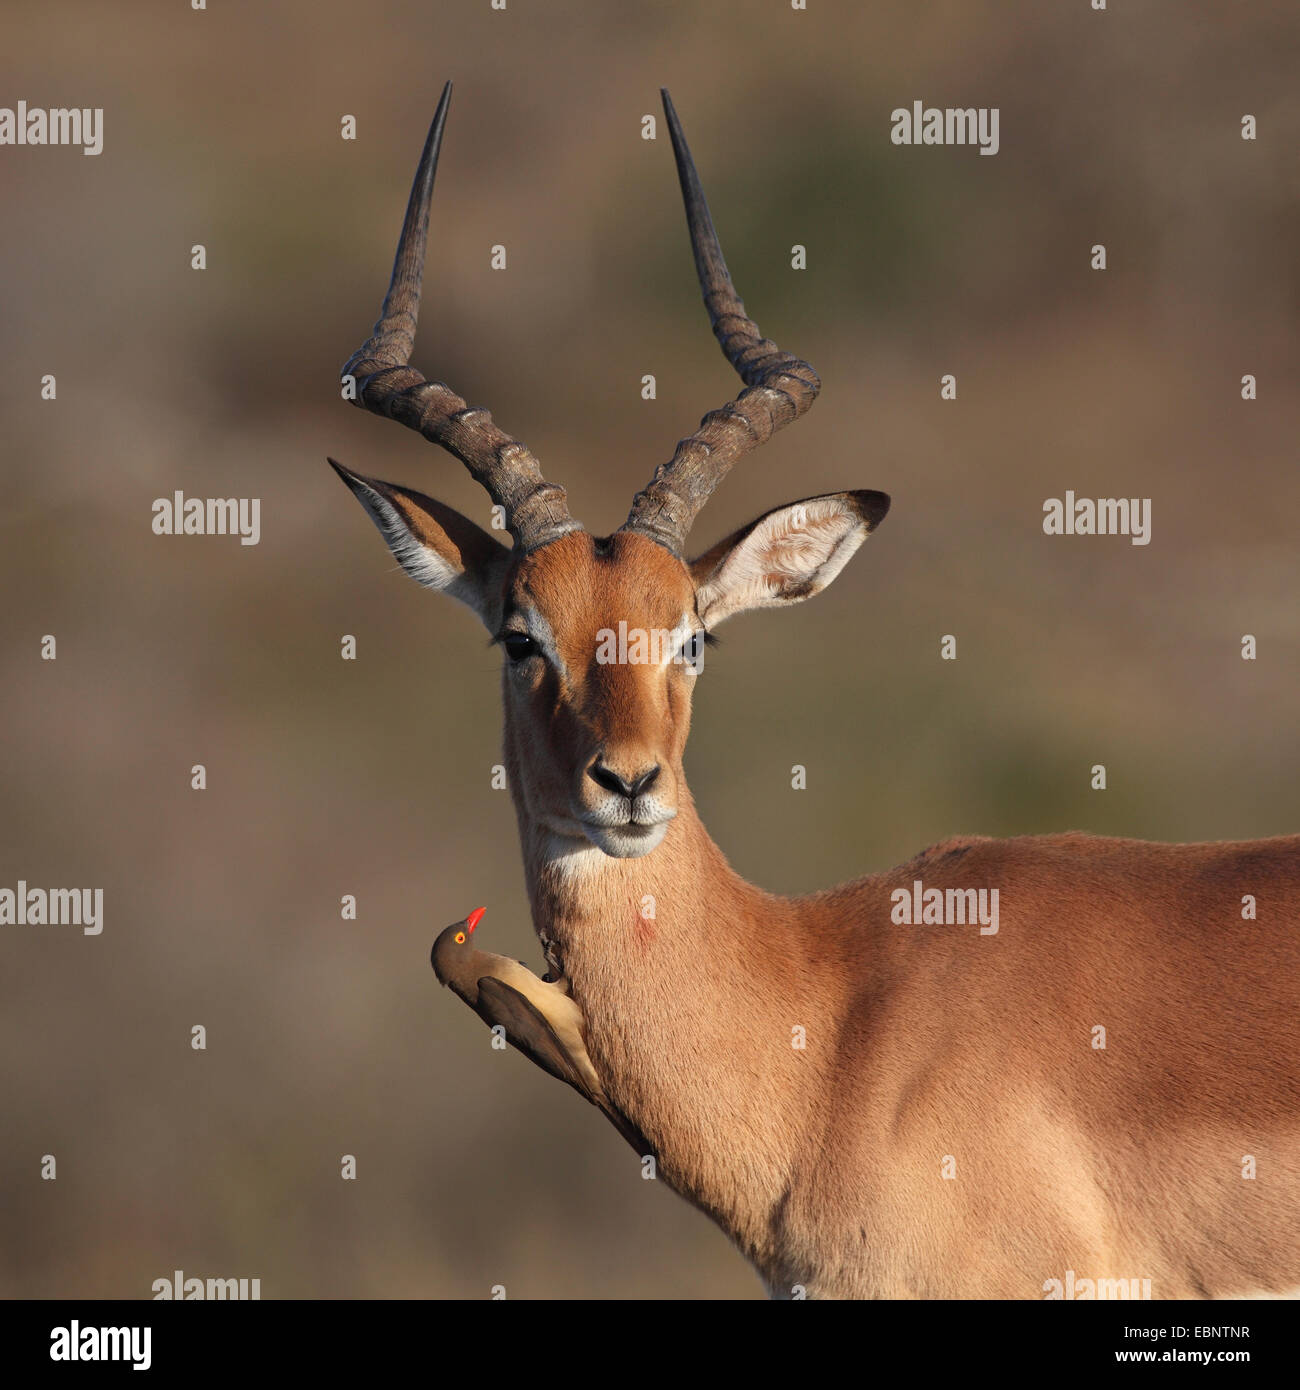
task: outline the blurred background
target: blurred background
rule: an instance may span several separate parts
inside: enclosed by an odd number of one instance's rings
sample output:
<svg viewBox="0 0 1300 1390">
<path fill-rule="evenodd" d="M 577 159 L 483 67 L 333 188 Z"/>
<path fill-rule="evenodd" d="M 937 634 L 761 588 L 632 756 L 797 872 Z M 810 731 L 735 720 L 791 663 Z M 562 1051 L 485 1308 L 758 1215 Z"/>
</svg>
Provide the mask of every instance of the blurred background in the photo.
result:
<svg viewBox="0 0 1300 1390">
<path fill-rule="evenodd" d="M 1300 18 L 1291 6 L 956 2 L 591 3 L 472 0 L 174 4 L 12 6 L 0 18 L 0 105 L 104 107 L 104 151 L 0 147 L 4 793 L 0 801 L 0 885 L 102 886 L 106 929 L 0 929 L 0 1295 L 146 1297 L 165 1274 L 260 1278 L 265 1297 L 577 1297 L 761 1297 L 759 1281 L 706 1219 L 651 1181 L 598 1113 L 514 1054 L 491 1052 L 483 1025 L 434 982 L 427 951 L 438 929 L 486 902 L 491 946 L 542 966 L 529 924 L 509 795 L 489 785 L 500 751 L 499 660 L 467 611 L 405 579 L 324 458 L 427 490 L 485 523 L 488 503 L 449 454 L 340 402 L 336 373 L 376 319 L 413 168 L 443 80 L 457 82 L 436 190 L 418 362 L 527 441 L 592 531 L 610 531 L 675 441 L 738 390 L 700 307 L 666 132 L 648 143 L 639 124 L 669 85 L 693 147 L 738 287 L 765 331 L 816 365 L 825 385 L 816 411 L 737 467 L 696 526 L 700 548 L 771 505 L 842 487 L 889 491 L 893 513 L 832 589 L 807 607 L 730 624 L 699 688 L 687 772 L 709 829 L 742 872 L 772 890 L 799 892 L 895 864 L 948 834 L 1088 831 L 1169 840 L 1260 837 L 1300 829 L 1297 260 Z M 1001 108 L 1001 152 L 890 145 L 890 110 L 914 102 Z M 188 496 L 261 498 L 262 543 L 153 535 L 151 503 L 180 489 Z M 1043 535 L 1044 499 L 1151 497 L 1153 542 Z"/>
</svg>

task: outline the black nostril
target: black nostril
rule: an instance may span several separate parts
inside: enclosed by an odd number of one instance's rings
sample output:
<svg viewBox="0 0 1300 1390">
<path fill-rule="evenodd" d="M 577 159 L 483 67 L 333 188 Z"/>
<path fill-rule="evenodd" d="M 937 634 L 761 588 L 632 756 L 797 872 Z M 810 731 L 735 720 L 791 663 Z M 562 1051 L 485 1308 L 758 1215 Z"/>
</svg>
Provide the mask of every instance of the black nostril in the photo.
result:
<svg viewBox="0 0 1300 1390">
<path fill-rule="evenodd" d="M 629 784 L 610 769 L 599 762 L 595 762 L 588 768 L 588 775 L 600 786 L 617 794 L 630 798 L 634 795 Z"/>
<path fill-rule="evenodd" d="M 635 780 L 628 794 L 633 799 L 641 794 L 654 784 L 660 772 L 660 767 L 655 765 Z"/>
<path fill-rule="evenodd" d="M 588 767 L 588 774 L 597 784 L 614 793 L 633 800 L 653 784 L 661 771 L 660 767 L 656 765 L 629 782 L 598 761 Z"/>
</svg>

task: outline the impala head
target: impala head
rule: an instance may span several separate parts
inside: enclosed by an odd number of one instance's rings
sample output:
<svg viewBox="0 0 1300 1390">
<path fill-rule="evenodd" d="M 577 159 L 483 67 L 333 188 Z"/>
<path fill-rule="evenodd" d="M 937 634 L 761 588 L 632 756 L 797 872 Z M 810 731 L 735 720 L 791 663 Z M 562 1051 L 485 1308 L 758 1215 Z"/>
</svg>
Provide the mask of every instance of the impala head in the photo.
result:
<svg viewBox="0 0 1300 1390">
<path fill-rule="evenodd" d="M 684 136 L 666 92 L 664 100 L 701 288 L 715 334 L 747 388 L 734 401 L 708 415 L 634 499 L 627 522 L 610 537 L 594 537 L 569 515 L 564 489 L 545 480 L 532 453 L 442 383 L 431 383 L 408 364 L 415 335 L 431 193 L 450 94 L 448 83 L 435 114 L 413 186 L 387 297 L 372 336 L 342 369 L 356 404 L 404 423 L 460 458 L 498 506 L 514 542 L 512 549 L 456 511 L 418 492 L 335 468 L 370 514 L 402 567 L 422 585 L 447 592 L 474 609 L 502 651 L 506 735 L 515 795 L 529 820 L 563 841 L 588 842 L 615 858 L 645 855 L 660 843 L 677 811 L 692 695 L 704 643 L 720 622 L 738 611 L 800 602 L 828 585 L 887 511 L 890 500 L 878 491 L 852 491 L 811 498 L 769 511 L 695 559 L 685 559 L 688 532 L 699 510 L 736 460 L 809 409 L 821 385 L 813 368 L 762 338 L 733 288 Z"/>
</svg>

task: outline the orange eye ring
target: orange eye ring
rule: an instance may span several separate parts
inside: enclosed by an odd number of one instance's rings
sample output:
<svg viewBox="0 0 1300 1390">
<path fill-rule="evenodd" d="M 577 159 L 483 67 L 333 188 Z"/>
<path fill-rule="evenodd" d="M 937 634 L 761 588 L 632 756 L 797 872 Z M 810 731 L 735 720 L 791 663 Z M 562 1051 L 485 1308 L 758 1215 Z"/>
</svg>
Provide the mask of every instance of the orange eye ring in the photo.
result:
<svg viewBox="0 0 1300 1390">
<path fill-rule="evenodd" d="M 457 944 L 463 944 L 466 940 L 466 935 L 462 930 L 461 932 L 457 932 L 454 939 Z"/>
</svg>

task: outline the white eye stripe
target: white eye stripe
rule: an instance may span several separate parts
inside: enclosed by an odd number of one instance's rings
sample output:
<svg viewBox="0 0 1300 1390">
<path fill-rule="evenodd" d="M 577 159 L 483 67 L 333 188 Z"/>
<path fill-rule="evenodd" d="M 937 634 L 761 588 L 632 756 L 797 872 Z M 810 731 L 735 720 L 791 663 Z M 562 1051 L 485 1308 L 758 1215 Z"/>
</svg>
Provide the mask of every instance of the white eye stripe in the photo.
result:
<svg viewBox="0 0 1300 1390">
<path fill-rule="evenodd" d="M 679 656 L 685 647 L 696 637 L 703 639 L 704 629 L 695 625 L 697 621 L 692 613 L 687 612 L 683 614 L 677 626 L 672 630 L 671 639 L 667 646 L 667 651 L 662 664 L 667 665 Z"/>
<path fill-rule="evenodd" d="M 528 634 L 537 645 L 543 654 L 560 673 L 567 675 L 567 667 L 559 655 L 550 626 L 542 615 L 535 610 L 518 609 L 517 616 L 524 621 Z"/>
</svg>

